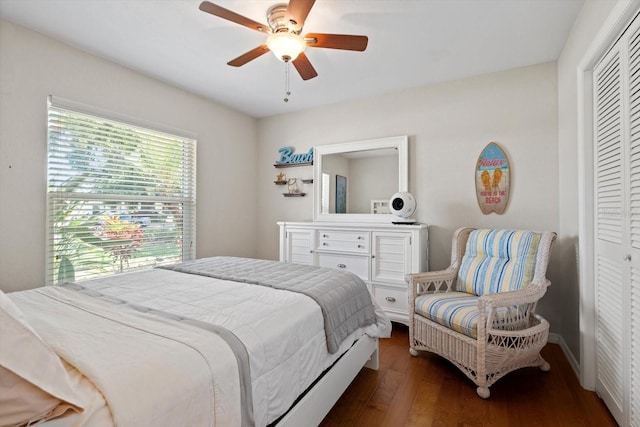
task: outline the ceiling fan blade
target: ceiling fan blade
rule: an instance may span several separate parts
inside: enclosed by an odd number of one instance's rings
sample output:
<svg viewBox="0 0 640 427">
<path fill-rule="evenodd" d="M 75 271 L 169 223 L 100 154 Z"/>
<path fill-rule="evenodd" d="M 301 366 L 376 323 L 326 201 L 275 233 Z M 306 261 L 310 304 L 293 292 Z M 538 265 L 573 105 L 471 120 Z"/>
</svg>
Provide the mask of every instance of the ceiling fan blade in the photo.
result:
<svg viewBox="0 0 640 427">
<path fill-rule="evenodd" d="M 270 50 L 265 43 L 251 50 L 228 62 L 227 64 L 231 66 L 238 67 L 242 66 L 251 61 L 270 51 Z"/>
<path fill-rule="evenodd" d="M 295 31 L 299 31 L 301 30 L 308 15 L 316 0 L 290 0 L 286 12 L 286 21 L 295 21 Z"/>
<path fill-rule="evenodd" d="M 305 41 L 309 47 L 313 47 L 360 51 L 364 51 L 366 49 L 368 42 L 368 36 L 352 35 L 331 34 L 313 33 L 305 34 Z"/>
<path fill-rule="evenodd" d="M 270 27 L 245 17 L 208 1 L 203 1 L 199 7 L 200 10 L 241 25 L 260 32 L 267 33 L 271 33 Z"/>
<path fill-rule="evenodd" d="M 307 56 L 302 51 L 294 61 L 293 59 L 293 64 L 303 80 L 308 80 L 317 76 L 317 72 L 311 64 Z"/>
</svg>

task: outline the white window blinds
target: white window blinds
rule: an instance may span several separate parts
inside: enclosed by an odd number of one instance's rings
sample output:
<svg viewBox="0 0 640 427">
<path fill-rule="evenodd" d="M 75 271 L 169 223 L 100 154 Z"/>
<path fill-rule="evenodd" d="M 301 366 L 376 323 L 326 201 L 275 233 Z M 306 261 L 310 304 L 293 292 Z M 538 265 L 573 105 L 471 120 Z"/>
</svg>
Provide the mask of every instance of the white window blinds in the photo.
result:
<svg viewBox="0 0 640 427">
<path fill-rule="evenodd" d="M 131 125 L 65 108 L 50 100 L 48 111 L 48 148 L 47 283 L 52 284 L 83 280 L 100 276 L 188 260 L 195 258 L 196 156 L 196 141 L 186 138 Z"/>
</svg>

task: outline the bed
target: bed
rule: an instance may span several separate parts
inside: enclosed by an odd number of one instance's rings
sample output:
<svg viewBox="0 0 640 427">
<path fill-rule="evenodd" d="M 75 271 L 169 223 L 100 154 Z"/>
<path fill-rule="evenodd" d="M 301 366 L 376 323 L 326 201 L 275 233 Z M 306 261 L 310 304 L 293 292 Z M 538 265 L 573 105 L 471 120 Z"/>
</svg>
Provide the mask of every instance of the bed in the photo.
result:
<svg viewBox="0 0 640 427">
<path fill-rule="evenodd" d="M 389 336 L 392 326 L 382 310 L 373 303 L 364 283 L 349 273 L 318 267 L 230 257 L 214 257 L 167 267 L 116 275 L 74 284 L 47 287 L 0 295 L 1 335 L 0 356 L 0 425 L 9 425 L 9 409 L 44 420 L 47 427 L 70 426 L 252 426 L 293 426 L 318 424 L 363 366 L 377 369 L 378 338 Z M 6 389 L 18 395 L 36 393 L 25 408 L 17 406 Z"/>
</svg>

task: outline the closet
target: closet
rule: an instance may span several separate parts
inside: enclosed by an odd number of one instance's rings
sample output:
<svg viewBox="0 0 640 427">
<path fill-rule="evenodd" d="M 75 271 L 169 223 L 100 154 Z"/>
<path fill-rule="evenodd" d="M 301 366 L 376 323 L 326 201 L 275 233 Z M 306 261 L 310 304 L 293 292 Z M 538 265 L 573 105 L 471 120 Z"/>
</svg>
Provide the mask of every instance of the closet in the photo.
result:
<svg viewBox="0 0 640 427">
<path fill-rule="evenodd" d="M 631 24 L 596 66 L 593 73 L 594 103 L 594 269 L 596 316 L 596 391 L 603 399 L 620 425 L 640 427 L 640 20 L 637 16 Z"/>
</svg>

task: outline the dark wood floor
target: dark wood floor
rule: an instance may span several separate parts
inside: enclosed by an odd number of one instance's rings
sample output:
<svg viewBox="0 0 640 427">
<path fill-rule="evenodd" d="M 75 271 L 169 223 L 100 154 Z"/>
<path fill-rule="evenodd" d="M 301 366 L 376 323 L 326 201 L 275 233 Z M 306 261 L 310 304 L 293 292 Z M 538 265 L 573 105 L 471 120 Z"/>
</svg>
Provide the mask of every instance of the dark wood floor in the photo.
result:
<svg viewBox="0 0 640 427">
<path fill-rule="evenodd" d="M 408 328 L 395 323 L 391 339 L 380 339 L 380 370 L 363 369 L 338 401 L 321 425 L 325 427 L 334 426 L 537 426 L 545 427 L 590 426 L 604 427 L 617 425 L 604 404 L 595 393 L 583 389 L 559 346 L 549 343 L 543 350 L 543 356 L 551 365 L 551 371 L 543 372 L 535 368 L 527 368 L 508 374 L 491 387 L 491 397 L 486 401 L 476 395 L 476 386 L 451 364 L 438 356 L 428 353 L 422 353 L 417 357 L 411 357 L 408 352 Z"/>
</svg>

